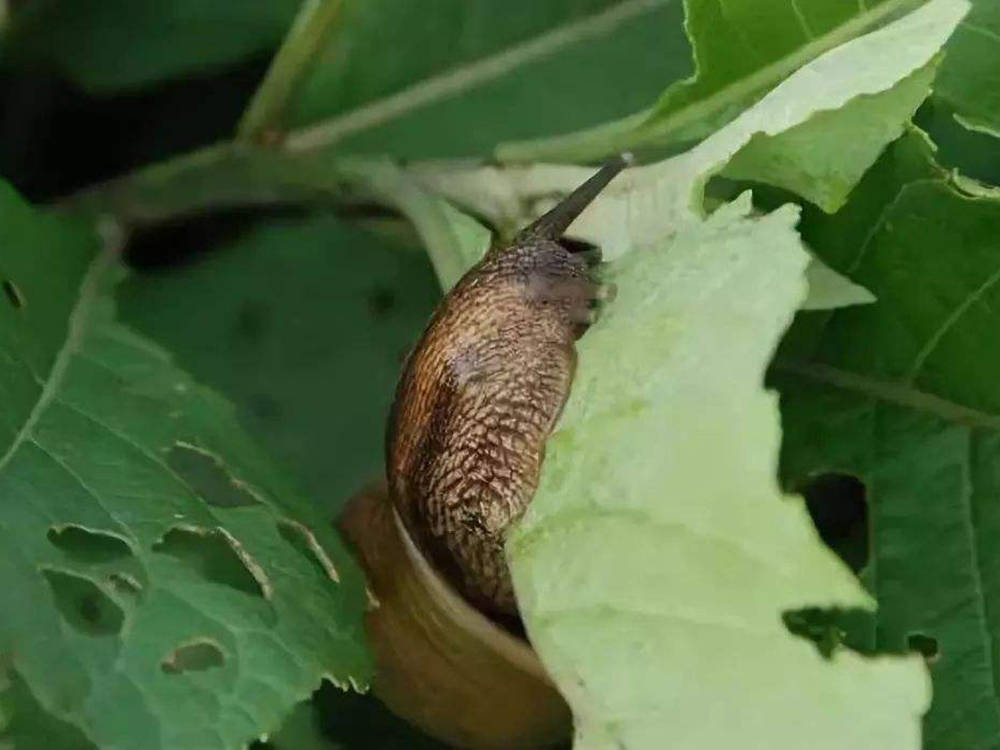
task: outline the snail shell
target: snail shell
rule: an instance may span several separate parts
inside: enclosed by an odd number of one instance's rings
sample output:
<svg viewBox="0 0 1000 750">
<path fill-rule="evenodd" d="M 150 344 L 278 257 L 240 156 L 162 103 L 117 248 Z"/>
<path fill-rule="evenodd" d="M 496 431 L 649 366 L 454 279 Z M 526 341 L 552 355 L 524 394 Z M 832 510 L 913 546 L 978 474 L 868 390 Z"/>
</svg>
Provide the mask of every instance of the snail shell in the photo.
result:
<svg viewBox="0 0 1000 750">
<path fill-rule="evenodd" d="M 428 563 L 410 539 L 383 487 L 360 493 L 348 503 L 340 518 L 341 532 L 354 547 L 376 601 L 366 616 L 366 631 L 375 656 L 374 692 L 391 710 L 429 734 L 458 748 L 532 748 L 548 746 L 570 737 L 571 712 L 526 641 L 516 637 L 464 601 Z"/>
</svg>

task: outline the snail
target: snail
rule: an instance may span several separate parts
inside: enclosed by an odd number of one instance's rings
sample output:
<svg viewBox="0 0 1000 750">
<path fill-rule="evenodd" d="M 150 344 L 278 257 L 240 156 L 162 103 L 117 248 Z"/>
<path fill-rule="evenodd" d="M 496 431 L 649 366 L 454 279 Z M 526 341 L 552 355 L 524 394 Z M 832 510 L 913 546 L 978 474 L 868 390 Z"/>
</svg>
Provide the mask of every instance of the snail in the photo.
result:
<svg viewBox="0 0 1000 750">
<path fill-rule="evenodd" d="M 594 254 L 578 253 L 560 240 L 570 224 L 629 161 L 624 156 L 609 162 L 552 209 L 520 232 L 510 244 L 493 246 L 446 294 L 403 368 L 388 423 L 386 441 L 387 485 L 356 496 L 344 510 L 340 526 L 361 562 L 376 603 L 365 621 L 376 658 L 375 693 L 393 710 L 438 738 L 461 747 L 541 747 L 569 736 L 570 712 L 520 631 L 516 601 L 504 554 L 505 531 L 523 515 L 537 487 L 546 441 L 568 396 L 576 363 L 574 342 L 594 320 L 598 300 L 609 298 L 609 289 L 591 277 Z"/>
</svg>

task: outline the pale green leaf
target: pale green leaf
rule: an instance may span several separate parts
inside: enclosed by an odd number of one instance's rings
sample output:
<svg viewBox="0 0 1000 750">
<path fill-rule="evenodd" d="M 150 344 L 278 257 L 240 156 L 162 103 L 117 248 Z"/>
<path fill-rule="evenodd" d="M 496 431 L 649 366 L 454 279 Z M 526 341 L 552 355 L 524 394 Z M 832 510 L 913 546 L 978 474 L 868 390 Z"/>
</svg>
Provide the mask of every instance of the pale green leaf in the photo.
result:
<svg viewBox="0 0 1000 750">
<path fill-rule="evenodd" d="M 756 134 L 726 166 L 723 175 L 730 178 L 764 182 L 790 190 L 831 213 L 840 208 L 858 179 L 875 161 L 885 145 L 899 137 L 908 121 L 929 92 L 940 59 L 939 55 L 884 92 L 858 96 L 839 109 L 819 112 L 807 121 L 778 135 Z"/>
<path fill-rule="evenodd" d="M 762 376 L 777 340 L 806 293 L 803 273 L 808 259 L 794 230 L 797 213 L 790 206 L 761 218 L 751 217 L 748 194 L 700 223 L 690 224 L 660 246 L 624 257 L 607 274 L 620 290 L 617 300 L 579 343 L 579 369 L 565 413 L 548 444 L 541 484 L 527 515 L 508 543 L 518 600 L 533 643 L 574 709 L 578 747 L 711 747 L 918 748 L 920 715 L 929 701 L 927 680 L 918 659 L 867 659 L 843 650 L 827 662 L 811 643 L 788 634 L 781 612 L 809 605 L 863 607 L 870 603 L 854 576 L 819 541 L 799 498 L 782 497 L 775 480 L 779 426 L 774 395 L 761 389 Z"/>
<path fill-rule="evenodd" d="M 763 375 L 779 338 L 805 296 L 808 255 L 794 230 L 796 212 L 788 206 L 762 217 L 753 215 L 748 194 L 701 218 L 703 181 L 760 131 L 775 135 L 864 94 L 883 91 L 930 61 L 966 8 L 963 3 L 938 0 L 892 24 L 824 55 L 793 75 L 752 108 L 690 152 L 617 179 L 573 230 L 613 251 L 608 277 L 618 288 L 618 298 L 578 344 L 580 360 L 572 394 L 548 446 L 539 491 L 508 547 L 519 602 L 530 637 L 575 711 L 578 747 L 651 747 L 664 741 L 684 747 L 819 747 L 918 748 L 921 716 L 929 701 L 928 679 L 918 657 L 870 659 L 840 648 L 827 661 L 812 644 L 789 635 L 781 614 L 805 607 L 867 608 L 873 604 L 854 577 L 819 540 L 800 500 L 783 496 L 775 480 L 779 428 L 774 395 L 762 390 Z M 570 174 L 569 168 L 550 168 L 541 176 L 551 182 Z M 876 58 L 894 60 L 892 72 L 863 65 Z"/>
<path fill-rule="evenodd" d="M 833 270 L 817 258 L 813 257 L 806 269 L 805 274 L 808 286 L 808 294 L 799 309 L 812 310 L 831 309 L 875 302 L 875 297 L 869 291 Z"/>
</svg>

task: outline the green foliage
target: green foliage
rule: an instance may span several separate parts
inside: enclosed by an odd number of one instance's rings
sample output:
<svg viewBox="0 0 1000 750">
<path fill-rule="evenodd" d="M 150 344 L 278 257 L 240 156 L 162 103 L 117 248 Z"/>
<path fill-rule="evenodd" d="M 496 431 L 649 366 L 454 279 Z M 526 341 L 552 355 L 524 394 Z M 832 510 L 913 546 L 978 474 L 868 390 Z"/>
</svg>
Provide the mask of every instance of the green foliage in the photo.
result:
<svg viewBox="0 0 1000 750">
<path fill-rule="evenodd" d="M 820 112 L 808 121 L 777 136 L 757 132 L 745 148 L 727 164 L 723 174 L 733 179 L 754 180 L 785 188 L 831 213 L 841 207 L 860 175 L 872 165 L 885 145 L 901 135 L 905 124 L 928 94 L 936 71 L 938 58 L 920 68 L 883 93 L 859 96 L 839 109 Z"/>
<path fill-rule="evenodd" d="M 783 477 L 794 486 L 827 471 L 847 472 L 862 478 L 868 495 L 874 537 L 864 579 L 880 605 L 873 621 L 861 623 L 852 636 L 873 649 L 900 651 L 912 647 L 912 637 L 933 638 L 935 699 L 926 721 L 926 749 L 986 746 L 1000 734 L 995 707 L 999 698 L 993 676 L 997 575 L 996 541 L 1000 529 L 996 506 L 1000 469 L 998 363 L 984 332 L 995 328 L 1000 295 L 1000 197 L 971 195 L 933 163 L 931 151 L 920 134 L 911 134 L 885 154 L 840 213 L 832 217 L 807 214 L 802 231 L 820 255 L 873 290 L 879 303 L 845 312 L 803 314 L 776 365 L 775 381 L 782 390 L 786 435 L 783 453 Z"/>
<path fill-rule="evenodd" d="M 3 289 L 0 347 L 3 356 L 0 459 L 0 592 L 0 650 L 16 675 L 18 692 L 32 696 L 33 705 L 99 746 L 231 748 L 269 730 L 326 675 L 344 686 L 366 682 L 369 668 L 360 625 L 365 593 L 357 569 L 326 522 L 312 514 L 288 482 L 249 442 L 228 405 L 176 369 L 165 352 L 117 323 L 108 290 L 116 274 L 114 238 L 101 248 L 93 232 L 35 212 L 4 186 L 0 206 Z"/>
<path fill-rule="evenodd" d="M 963 123 L 972 128 L 982 129 L 1000 138 L 1000 74 L 996 62 L 1000 49 L 1000 5 L 990 0 L 972 0 L 972 8 L 948 46 L 948 55 L 936 87 L 936 95 L 956 113 Z"/>
<path fill-rule="evenodd" d="M 564 27 L 615 5 L 614 0 L 543 0 L 526 5 L 517 12 L 509 12 L 509 3 L 503 0 L 469 3 L 462 0 L 437 0 L 419 4 L 401 3 L 394 0 L 347 0 L 342 3 L 341 18 L 336 36 L 322 53 L 297 102 L 294 113 L 295 124 L 304 124 L 352 110 L 369 102 L 401 91 L 456 68 L 461 69 L 481 58 L 504 52 L 531 38 Z"/>
<path fill-rule="evenodd" d="M 13 53 L 51 63 L 89 89 L 104 92 L 141 85 L 210 66 L 229 64 L 271 49 L 280 42 L 298 6 L 298 0 L 273 0 L 251 3 L 234 0 L 185 0 L 166 3 L 155 0 L 75 0 L 69 3 L 52 0 L 17 4 L 8 23 L 8 47 Z"/>
<path fill-rule="evenodd" d="M 589 130 L 534 142 L 506 144 L 497 149 L 501 159 L 524 160 L 541 158 L 571 160 L 592 159 L 621 149 L 659 147 L 700 138 L 719 128 L 812 58 L 850 39 L 898 11 L 918 5 L 920 0 L 884 0 L 855 4 L 831 0 L 817 0 L 763 3 L 754 1 L 686 0 L 686 30 L 694 50 L 695 76 L 671 85 L 651 107 L 625 118 Z"/>
<path fill-rule="evenodd" d="M 436 0 L 429 15 L 427 5 L 371 0 L 345 3 L 344 44 L 335 41 L 306 83 L 293 113 L 297 124 L 317 123 L 292 136 L 294 147 L 335 144 L 339 151 L 391 154 L 408 158 L 488 156 L 501 141 L 536 137 L 602 122 L 635 109 L 662 91 L 663 83 L 690 71 L 689 51 L 683 34 L 681 4 L 667 0 L 549 0 L 518 3 L 518 13 L 508 12 L 505 0 Z"/>
<path fill-rule="evenodd" d="M 510 541 L 509 553 L 520 605 L 532 641 L 574 709 L 579 747 L 653 746 L 657 737 L 670 736 L 684 746 L 871 747 L 918 747 L 920 715 L 926 707 L 925 679 L 918 661 L 870 661 L 839 648 L 828 663 L 807 641 L 794 639 L 776 614 L 811 606 L 858 608 L 870 604 L 856 580 L 816 539 L 800 502 L 782 497 L 775 482 L 778 417 L 761 381 L 771 354 L 794 311 L 805 299 L 807 257 L 793 229 L 797 215 L 787 206 L 759 219 L 751 218 L 748 193 L 702 220 L 691 211 L 691 196 L 706 175 L 752 140 L 761 122 L 776 141 L 812 114 L 872 84 L 856 72 L 874 52 L 889 53 L 899 78 L 922 68 L 961 17 L 962 5 L 939 2 L 814 61 L 771 92 L 769 96 L 687 154 L 647 169 L 623 195 L 603 200 L 660 207 L 656 214 L 630 214 L 631 251 L 609 267 L 608 276 L 621 290 L 615 304 L 579 344 L 580 363 L 570 400 L 549 445 L 541 484 L 528 514 Z M 709 697 L 727 706 L 726 722 L 705 721 L 699 713 Z M 839 123 L 865 118 L 848 105 Z M 804 89 L 822 69 L 824 86 Z M 893 86 L 889 66 L 882 66 L 884 85 Z M 910 113 L 899 111 L 899 129 Z M 797 722 L 780 721 L 790 710 Z"/>
<path fill-rule="evenodd" d="M 413 238 L 362 231 L 330 215 L 271 219 L 182 266 L 129 276 L 117 290 L 122 320 L 169 348 L 182 366 L 199 380 L 232 397 L 247 429 L 273 455 L 294 471 L 320 510 L 328 516 L 354 492 L 382 475 L 384 423 L 402 359 L 428 319 L 439 293 L 434 277 Z M 192 311 L 197 311 L 198 325 L 192 327 Z"/>
<path fill-rule="evenodd" d="M 519 601 L 535 646 L 574 707 L 578 747 L 654 747 L 659 737 L 692 747 L 915 747 L 928 690 L 918 662 L 871 662 L 844 651 L 828 664 L 812 645 L 789 634 L 778 613 L 812 602 L 864 607 L 868 601 L 851 574 L 817 540 L 800 501 L 780 496 L 773 473 L 779 425 L 773 398 L 759 384 L 773 345 L 804 295 L 805 254 L 794 231 L 796 213 L 788 207 L 760 219 L 749 218 L 749 195 L 652 251 L 630 254 L 611 268 L 609 276 L 620 288 L 618 301 L 580 344 L 580 371 L 558 431 L 551 437 L 540 490 L 509 548 Z M 725 720 L 705 720 L 706 705 L 725 705 Z M 767 295 L 749 293 L 766 286 Z"/>
</svg>

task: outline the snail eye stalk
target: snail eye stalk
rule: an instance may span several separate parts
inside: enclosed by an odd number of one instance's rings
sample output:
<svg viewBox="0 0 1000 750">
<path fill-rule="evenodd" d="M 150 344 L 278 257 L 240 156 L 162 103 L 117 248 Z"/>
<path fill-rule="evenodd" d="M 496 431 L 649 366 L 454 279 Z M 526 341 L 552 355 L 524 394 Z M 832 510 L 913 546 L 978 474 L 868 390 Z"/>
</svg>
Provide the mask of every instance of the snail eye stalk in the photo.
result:
<svg viewBox="0 0 1000 750">
<path fill-rule="evenodd" d="M 558 204 L 519 233 L 514 241 L 515 245 L 525 240 L 536 239 L 557 240 L 580 214 L 602 191 L 613 178 L 633 161 L 632 154 L 624 153 L 606 162 L 596 173 L 574 190 Z"/>
</svg>

